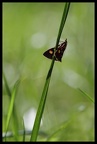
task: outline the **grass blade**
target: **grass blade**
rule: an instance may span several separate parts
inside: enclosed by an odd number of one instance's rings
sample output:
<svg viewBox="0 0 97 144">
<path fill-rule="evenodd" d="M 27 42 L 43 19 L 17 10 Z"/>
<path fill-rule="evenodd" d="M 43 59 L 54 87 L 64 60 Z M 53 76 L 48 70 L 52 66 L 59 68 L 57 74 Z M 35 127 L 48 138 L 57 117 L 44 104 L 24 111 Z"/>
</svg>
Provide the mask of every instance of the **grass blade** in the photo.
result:
<svg viewBox="0 0 97 144">
<path fill-rule="evenodd" d="M 68 13 L 70 6 L 70 1 L 68 4 L 68 1 L 65 5 L 63 13 L 61 22 L 59 30 L 57 39 L 56 44 L 56 48 L 57 48 L 61 35 L 63 29 L 65 24 Z"/>
<path fill-rule="evenodd" d="M 14 135 L 16 140 L 17 140 L 18 124 L 18 121 L 16 112 L 15 105 L 13 107 L 12 118 L 12 122 Z M 11 100 L 11 90 L 10 89 L 5 75 L 3 71 L 3 74 L 4 82 L 7 94 Z"/>
<path fill-rule="evenodd" d="M 23 120 L 23 129 L 24 127 L 23 136 L 23 143 L 25 141 L 25 137 L 26 133 L 25 130 L 24 119 Z"/>
<path fill-rule="evenodd" d="M 94 100 L 85 92 L 79 88 L 77 89 L 86 96 L 90 101 L 94 103 Z"/>
<path fill-rule="evenodd" d="M 47 96 L 49 85 L 50 81 L 53 68 L 54 64 L 55 60 L 54 62 L 54 58 L 53 56 L 53 60 L 52 60 L 50 68 L 47 75 L 44 87 L 41 98 L 37 112 L 33 128 L 31 135 L 30 141 L 36 141 L 38 134 L 41 120 L 45 104 Z M 62 31 L 66 21 L 67 16 L 69 9 L 70 3 L 66 3 L 64 7 L 63 15 L 62 18 L 60 26 L 58 35 L 56 43 L 56 50 L 58 46 L 58 45 L 61 35 Z"/>
<path fill-rule="evenodd" d="M 11 96 L 11 92 L 9 87 L 8 84 L 5 74 L 3 72 L 3 75 L 5 86 L 8 96 L 12 97 Z"/>
<path fill-rule="evenodd" d="M 18 80 L 15 84 L 13 90 L 12 89 L 11 99 L 9 107 L 8 112 L 6 123 L 6 131 L 5 132 L 7 133 L 8 128 L 10 120 L 13 110 L 15 98 L 18 86 L 20 81 Z M 6 136 L 5 139 L 6 141 Z"/>
</svg>

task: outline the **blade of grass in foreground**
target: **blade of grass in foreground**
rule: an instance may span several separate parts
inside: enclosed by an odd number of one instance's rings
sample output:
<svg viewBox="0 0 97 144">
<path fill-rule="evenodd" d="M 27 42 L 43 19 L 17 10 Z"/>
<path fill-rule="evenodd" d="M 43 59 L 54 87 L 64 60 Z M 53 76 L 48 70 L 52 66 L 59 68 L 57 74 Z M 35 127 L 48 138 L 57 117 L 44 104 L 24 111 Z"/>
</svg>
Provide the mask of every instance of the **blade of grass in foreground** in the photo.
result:
<svg viewBox="0 0 97 144">
<path fill-rule="evenodd" d="M 20 80 L 18 80 L 15 84 L 13 90 L 11 94 L 11 99 L 9 107 L 8 112 L 6 123 L 6 128 L 5 133 L 7 133 L 8 128 L 11 116 L 12 116 L 12 113 L 14 105 L 15 98 L 17 90 Z M 5 135 L 5 139 L 6 141 L 6 137 Z"/>
<path fill-rule="evenodd" d="M 23 137 L 23 143 L 25 140 L 25 130 L 24 119 L 23 120 L 23 130 L 24 128 Z"/>
<path fill-rule="evenodd" d="M 15 105 L 14 105 L 12 113 L 12 124 L 13 128 L 14 136 L 16 140 L 18 139 L 17 135 L 18 131 L 18 121 L 16 112 Z M 3 74 L 4 82 L 7 94 L 11 100 L 11 90 L 10 89 L 5 75 L 3 71 Z"/>
<path fill-rule="evenodd" d="M 45 104 L 47 96 L 49 85 L 50 81 L 53 68 L 54 64 L 55 60 L 54 62 L 54 58 L 53 56 L 53 60 L 52 60 L 50 68 L 47 75 L 44 87 L 41 98 L 38 108 L 34 124 L 33 129 L 31 135 L 30 141 L 36 141 L 38 134 L 41 120 Z M 57 50 L 58 45 L 62 32 L 63 28 L 65 24 L 69 9 L 70 5 L 70 3 L 66 3 L 64 7 L 63 15 L 62 18 L 59 30 L 57 39 L 56 43 L 56 47 L 55 47 Z"/>
<path fill-rule="evenodd" d="M 8 96 L 11 97 L 11 92 L 9 87 L 8 84 L 5 74 L 3 72 L 3 75 L 5 86 Z"/>
<path fill-rule="evenodd" d="M 94 103 L 94 101 L 89 95 L 79 88 L 77 89 L 82 92 L 90 101 Z"/>
</svg>

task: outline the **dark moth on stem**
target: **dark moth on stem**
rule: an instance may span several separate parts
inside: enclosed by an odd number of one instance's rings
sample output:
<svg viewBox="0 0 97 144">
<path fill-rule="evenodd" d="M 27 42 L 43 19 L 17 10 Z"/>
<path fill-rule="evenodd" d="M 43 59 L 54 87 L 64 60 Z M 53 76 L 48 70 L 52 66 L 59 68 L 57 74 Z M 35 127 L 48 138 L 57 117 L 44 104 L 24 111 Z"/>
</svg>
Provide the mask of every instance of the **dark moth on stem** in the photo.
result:
<svg viewBox="0 0 97 144">
<path fill-rule="evenodd" d="M 51 59 L 53 58 L 53 54 L 54 56 L 55 61 L 59 61 L 62 62 L 62 57 L 67 45 L 67 38 L 65 41 L 58 45 L 58 47 L 56 51 L 55 50 L 55 54 L 54 51 L 55 47 L 48 50 L 43 53 L 44 56 L 50 59 Z"/>
</svg>

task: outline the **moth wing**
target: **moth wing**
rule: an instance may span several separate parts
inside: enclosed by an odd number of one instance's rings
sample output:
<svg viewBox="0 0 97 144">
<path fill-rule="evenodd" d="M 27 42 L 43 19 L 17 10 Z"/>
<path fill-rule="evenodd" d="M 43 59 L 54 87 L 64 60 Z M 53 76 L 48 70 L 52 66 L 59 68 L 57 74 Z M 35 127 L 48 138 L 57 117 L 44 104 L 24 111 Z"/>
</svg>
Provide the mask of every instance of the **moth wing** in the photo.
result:
<svg viewBox="0 0 97 144">
<path fill-rule="evenodd" d="M 54 48 L 52 48 L 48 50 L 43 53 L 44 56 L 50 59 L 52 59 L 54 52 Z"/>
<path fill-rule="evenodd" d="M 62 50 L 61 52 L 60 48 L 56 51 L 55 55 L 56 61 L 61 61 L 59 62 L 63 61 L 61 60 L 63 55 Z"/>
<path fill-rule="evenodd" d="M 62 57 L 66 48 L 67 44 L 67 38 L 64 43 L 63 41 L 62 45 L 61 43 L 57 50 L 55 54 L 56 60 L 56 61 L 60 61 L 61 62 L 62 61 Z"/>
</svg>

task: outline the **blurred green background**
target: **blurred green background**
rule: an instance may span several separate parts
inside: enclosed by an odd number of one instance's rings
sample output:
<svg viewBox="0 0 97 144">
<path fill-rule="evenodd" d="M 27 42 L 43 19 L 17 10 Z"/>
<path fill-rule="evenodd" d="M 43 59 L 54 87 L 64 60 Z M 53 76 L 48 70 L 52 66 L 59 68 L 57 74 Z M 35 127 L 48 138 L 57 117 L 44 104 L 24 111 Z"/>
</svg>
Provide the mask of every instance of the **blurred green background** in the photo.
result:
<svg viewBox="0 0 97 144">
<path fill-rule="evenodd" d="M 89 94 L 94 99 L 94 3 L 71 3 L 69 12 L 64 29 L 61 38 L 62 42 L 67 38 L 68 43 L 67 48 L 62 59 L 62 63 L 58 62 L 55 62 L 48 93 L 48 95 L 43 115 L 42 124 L 40 130 L 45 132 L 51 134 L 59 127 L 61 123 L 68 121 L 74 117 L 74 121 L 69 124 L 67 128 L 62 131 L 58 136 L 57 134 L 57 139 L 61 141 L 94 141 L 94 104 L 85 97 L 78 89 L 79 88 Z M 64 7 L 64 3 L 3 3 L 3 70 L 5 74 L 9 84 L 11 90 L 16 80 L 22 77 L 22 81 L 20 84 L 18 92 L 15 100 L 16 110 L 18 115 L 19 123 L 19 129 L 22 129 L 22 118 L 27 111 L 32 108 L 32 109 L 37 110 L 37 109 L 44 85 L 46 76 L 50 66 L 51 61 L 43 56 L 44 51 L 50 48 L 55 46 L 61 20 Z M 6 92 L 5 86 L 3 81 L 3 131 L 5 131 L 5 123 L 8 110 L 9 103 L 10 101 Z M 8 129 L 11 130 L 11 123 Z"/>
</svg>

